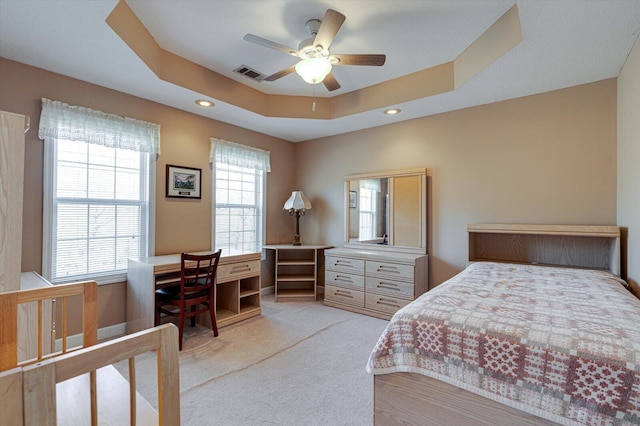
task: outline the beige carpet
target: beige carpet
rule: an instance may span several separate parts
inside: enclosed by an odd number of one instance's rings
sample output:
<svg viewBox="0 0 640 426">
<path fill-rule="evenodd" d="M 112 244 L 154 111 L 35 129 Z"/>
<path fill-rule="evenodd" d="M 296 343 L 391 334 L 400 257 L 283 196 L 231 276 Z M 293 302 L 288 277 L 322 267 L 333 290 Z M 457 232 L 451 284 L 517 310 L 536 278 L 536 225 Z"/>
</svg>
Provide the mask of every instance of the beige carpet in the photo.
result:
<svg viewBox="0 0 640 426">
<path fill-rule="evenodd" d="M 181 416 L 183 425 L 372 425 L 373 378 L 364 371 L 367 359 L 387 321 L 324 306 L 321 302 L 296 302 L 274 303 L 273 294 L 262 298 L 263 316 L 221 329 L 217 339 L 206 328 L 186 329 L 183 350 L 180 355 Z M 149 358 L 138 359 L 136 366 L 138 386 L 143 396 L 153 403 L 157 400 L 154 383 L 146 383 L 144 379 L 152 377 L 155 383 L 154 364 Z"/>
</svg>

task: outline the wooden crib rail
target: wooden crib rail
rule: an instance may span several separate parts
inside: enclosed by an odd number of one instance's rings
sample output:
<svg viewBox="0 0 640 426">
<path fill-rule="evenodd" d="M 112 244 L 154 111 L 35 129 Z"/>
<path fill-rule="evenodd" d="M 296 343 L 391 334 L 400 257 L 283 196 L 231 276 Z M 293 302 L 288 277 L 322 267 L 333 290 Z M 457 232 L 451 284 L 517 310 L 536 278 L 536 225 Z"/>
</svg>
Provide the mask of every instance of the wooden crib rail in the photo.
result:
<svg viewBox="0 0 640 426">
<path fill-rule="evenodd" d="M 59 412 L 63 414 L 64 406 L 56 406 L 56 384 L 124 360 L 129 360 L 130 371 L 129 388 L 129 424 L 136 424 L 136 405 L 135 374 L 130 370 L 135 356 L 151 351 L 156 351 L 158 382 L 158 425 L 180 425 L 179 369 L 178 360 L 178 337 L 177 328 L 172 324 L 165 325 L 145 330 L 110 341 L 57 356 L 22 368 L 24 425 L 55 425 Z M 120 406 L 94 407 L 95 399 L 91 404 L 91 424 L 97 424 L 101 411 L 121 411 L 127 408 Z M 100 379 L 97 387 L 90 392 L 101 392 Z M 89 424 L 88 420 L 81 424 Z M 100 401 L 100 394 L 96 400 Z M 59 401 L 62 405 L 66 401 Z"/>
<path fill-rule="evenodd" d="M 0 371 L 36 362 L 46 358 L 68 352 L 67 343 L 67 298 L 74 296 L 82 296 L 83 316 L 83 347 L 95 344 L 97 340 L 97 282 L 91 281 L 78 283 L 63 284 L 50 287 L 16 291 L 4 293 L 0 293 L 0 312 L 2 312 L 2 320 L 0 324 Z M 18 315 L 19 305 L 36 302 L 38 306 L 37 330 L 38 338 L 37 358 L 18 363 Z M 42 345 L 43 339 L 43 326 L 42 301 L 55 298 L 58 309 L 62 309 L 62 320 L 57 332 L 62 340 L 62 351 L 48 354 L 44 352 Z"/>
</svg>

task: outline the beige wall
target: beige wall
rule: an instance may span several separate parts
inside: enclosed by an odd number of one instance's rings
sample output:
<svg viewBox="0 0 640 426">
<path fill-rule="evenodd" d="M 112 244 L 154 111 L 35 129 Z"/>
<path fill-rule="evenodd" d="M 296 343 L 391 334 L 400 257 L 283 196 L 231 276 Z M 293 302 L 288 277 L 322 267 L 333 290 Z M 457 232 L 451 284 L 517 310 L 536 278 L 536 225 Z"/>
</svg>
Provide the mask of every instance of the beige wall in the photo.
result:
<svg viewBox="0 0 640 426">
<path fill-rule="evenodd" d="M 294 175 L 291 169 L 295 152 L 295 144 L 248 130 L 223 123 L 40 69 L 0 58 L 0 109 L 31 116 L 31 127 L 26 136 L 22 263 L 22 271 L 41 271 L 42 243 L 42 185 L 43 141 L 37 137 L 41 97 L 48 98 L 160 124 L 162 154 L 157 161 L 156 188 L 156 218 L 155 251 L 157 255 L 187 251 L 207 250 L 211 248 L 211 170 L 208 162 L 210 137 L 216 137 L 261 148 L 271 151 L 272 172 L 267 176 L 267 243 L 284 242 L 292 233 L 292 224 L 287 214 L 281 214 L 282 205 L 294 187 Z M 202 200 L 179 200 L 165 198 L 165 164 L 183 165 L 202 169 Z M 125 282 L 99 287 L 99 327 L 125 322 Z"/>
<path fill-rule="evenodd" d="M 267 243 L 289 242 L 294 222 L 281 208 L 293 188 L 303 190 L 312 202 L 313 209 L 299 221 L 303 242 L 342 245 L 343 211 L 343 176 L 349 174 L 426 166 L 429 170 L 429 224 L 430 282 L 433 287 L 465 267 L 467 247 L 466 224 L 477 222 L 507 222 L 597 224 L 616 224 L 616 79 L 610 80 L 317 140 L 294 144 L 87 83 L 0 58 L 0 109 L 31 115 L 33 128 L 26 134 L 23 252 L 22 270 L 41 270 L 42 142 L 36 137 L 41 96 L 162 124 L 162 155 L 159 159 L 156 181 L 156 255 L 187 250 L 204 250 L 210 247 L 211 200 L 208 138 L 213 136 L 271 150 L 272 171 L 268 176 L 267 203 Z M 167 163 L 203 168 L 203 199 L 199 201 L 172 200 L 164 198 L 164 168 Z M 125 283 L 99 287 L 100 327 L 124 322 Z M 175 217 L 186 218 L 180 231 L 171 225 Z M 637 190 L 635 208 L 620 206 L 630 216 L 637 208 Z M 298 163 L 298 170 L 291 170 L 291 164 Z M 629 146 L 638 141 L 630 136 Z M 630 133 L 638 135 L 637 126 Z"/>
<path fill-rule="evenodd" d="M 611 79 L 600 82 L 518 99 L 482 106 L 297 144 L 298 172 L 298 187 L 311 197 L 313 209 L 301 222 L 301 233 L 306 241 L 342 245 L 343 209 L 343 175 L 415 167 L 429 168 L 428 249 L 430 256 L 430 285 L 437 285 L 465 267 L 467 256 L 466 224 L 480 222 L 581 224 L 616 224 L 616 80 Z"/>
<path fill-rule="evenodd" d="M 636 295 L 640 298 L 640 77 L 640 38 L 638 38 L 618 78 L 618 149 L 617 224 L 625 228 L 627 244 L 626 251 L 626 268 L 623 264 L 623 270 Z"/>
</svg>

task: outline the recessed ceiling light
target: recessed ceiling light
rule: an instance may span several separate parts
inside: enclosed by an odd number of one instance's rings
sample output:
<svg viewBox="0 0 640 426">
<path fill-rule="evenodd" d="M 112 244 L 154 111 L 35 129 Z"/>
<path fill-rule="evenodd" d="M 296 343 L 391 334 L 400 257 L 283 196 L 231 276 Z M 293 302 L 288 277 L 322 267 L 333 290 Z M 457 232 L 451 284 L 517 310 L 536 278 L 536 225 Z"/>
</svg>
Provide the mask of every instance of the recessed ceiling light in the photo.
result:
<svg viewBox="0 0 640 426">
<path fill-rule="evenodd" d="M 211 101 L 203 99 L 199 99 L 195 101 L 196 104 L 203 107 L 210 107 L 214 106 L 214 103 Z"/>
<path fill-rule="evenodd" d="M 384 114 L 389 115 L 395 115 L 401 112 L 401 109 L 395 108 L 391 108 L 393 109 L 388 109 L 384 111 Z"/>
</svg>

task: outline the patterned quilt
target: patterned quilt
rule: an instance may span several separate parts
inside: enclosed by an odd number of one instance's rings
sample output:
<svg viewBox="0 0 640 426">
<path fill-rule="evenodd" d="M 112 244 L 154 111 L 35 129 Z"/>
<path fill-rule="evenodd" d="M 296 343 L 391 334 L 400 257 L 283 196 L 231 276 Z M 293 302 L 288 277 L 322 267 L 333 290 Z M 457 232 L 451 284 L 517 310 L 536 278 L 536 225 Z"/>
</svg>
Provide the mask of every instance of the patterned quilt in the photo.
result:
<svg viewBox="0 0 640 426">
<path fill-rule="evenodd" d="M 640 301 L 622 286 L 623 281 L 604 271 L 483 262 L 472 264 L 458 275 L 428 292 L 396 313 L 379 339 L 369 359 L 367 371 L 372 374 L 403 372 L 420 373 L 446 382 L 518 409 L 562 424 L 613 425 L 640 425 Z"/>
</svg>

